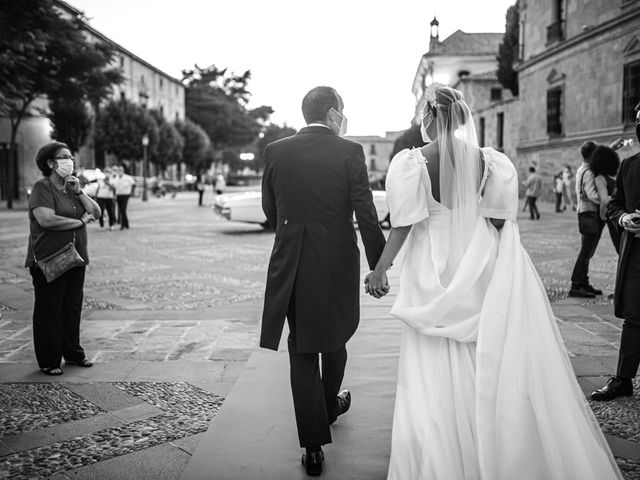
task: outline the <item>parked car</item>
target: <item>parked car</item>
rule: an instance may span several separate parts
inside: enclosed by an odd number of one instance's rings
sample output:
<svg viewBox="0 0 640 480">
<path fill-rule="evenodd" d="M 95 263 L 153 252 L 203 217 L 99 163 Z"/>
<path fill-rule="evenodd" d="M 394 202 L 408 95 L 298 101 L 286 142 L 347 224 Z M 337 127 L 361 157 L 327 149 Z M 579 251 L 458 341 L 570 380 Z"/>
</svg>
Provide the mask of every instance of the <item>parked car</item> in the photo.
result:
<svg viewBox="0 0 640 480">
<path fill-rule="evenodd" d="M 262 210 L 261 195 L 261 191 L 246 191 L 220 195 L 216 196 L 213 203 L 213 209 L 215 213 L 231 221 L 260 224 L 264 228 L 271 228 Z M 378 216 L 378 221 L 383 228 L 389 228 L 389 212 L 386 200 L 386 191 L 373 190 L 373 200 Z"/>
</svg>

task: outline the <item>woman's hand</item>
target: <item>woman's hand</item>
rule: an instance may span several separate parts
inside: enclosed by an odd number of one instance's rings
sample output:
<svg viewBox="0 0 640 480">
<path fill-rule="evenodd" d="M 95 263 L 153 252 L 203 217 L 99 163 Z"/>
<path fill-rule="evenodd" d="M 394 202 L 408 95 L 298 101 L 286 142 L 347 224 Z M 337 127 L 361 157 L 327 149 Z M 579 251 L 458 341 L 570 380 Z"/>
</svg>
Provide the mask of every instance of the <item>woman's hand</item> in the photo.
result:
<svg viewBox="0 0 640 480">
<path fill-rule="evenodd" d="M 65 178 L 64 181 L 65 188 L 72 193 L 77 195 L 81 193 L 80 184 L 79 180 L 77 177 L 70 175 Z"/>
<path fill-rule="evenodd" d="M 95 221 L 95 219 L 94 215 L 86 212 L 82 215 L 81 220 L 86 224 L 90 223 L 94 221 Z"/>
<path fill-rule="evenodd" d="M 389 292 L 390 288 L 386 272 L 379 272 L 375 270 L 368 274 L 365 278 L 364 282 L 365 286 L 365 292 L 376 298 L 380 298 L 384 296 Z"/>
</svg>

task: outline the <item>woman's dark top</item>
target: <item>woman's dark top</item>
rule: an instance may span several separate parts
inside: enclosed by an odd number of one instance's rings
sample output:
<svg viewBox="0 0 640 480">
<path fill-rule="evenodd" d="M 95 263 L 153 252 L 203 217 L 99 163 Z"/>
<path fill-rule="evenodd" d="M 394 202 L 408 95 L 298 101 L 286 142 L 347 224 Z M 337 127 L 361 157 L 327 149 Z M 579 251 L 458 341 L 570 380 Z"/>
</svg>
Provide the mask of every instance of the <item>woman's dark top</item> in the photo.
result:
<svg viewBox="0 0 640 480">
<path fill-rule="evenodd" d="M 69 218 L 80 219 L 85 212 L 85 208 L 75 194 L 60 190 L 53 185 L 47 177 L 35 183 L 29 201 L 29 211 L 30 229 L 29 244 L 25 263 L 25 267 L 34 267 L 34 250 L 37 259 L 42 259 L 56 252 L 73 240 L 75 235 L 75 246 L 78 252 L 88 265 L 89 263 L 86 226 L 72 230 L 56 231 L 44 228 L 39 224 L 33 214 L 33 209 L 40 207 L 46 207 L 54 210 L 56 215 Z"/>
</svg>

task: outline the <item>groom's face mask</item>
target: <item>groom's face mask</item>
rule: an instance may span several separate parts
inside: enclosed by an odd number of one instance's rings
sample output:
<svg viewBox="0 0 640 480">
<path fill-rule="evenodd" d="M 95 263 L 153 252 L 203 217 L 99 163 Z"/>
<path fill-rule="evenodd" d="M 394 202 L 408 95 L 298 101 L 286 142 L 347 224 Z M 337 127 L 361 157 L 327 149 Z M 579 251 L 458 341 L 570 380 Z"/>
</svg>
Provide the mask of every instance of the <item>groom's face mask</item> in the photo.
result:
<svg viewBox="0 0 640 480">
<path fill-rule="evenodd" d="M 335 132 L 340 136 L 344 136 L 346 132 L 347 126 L 347 118 L 341 113 L 336 110 L 332 107 L 328 113 L 328 118 L 330 125 L 331 129 Z"/>
</svg>

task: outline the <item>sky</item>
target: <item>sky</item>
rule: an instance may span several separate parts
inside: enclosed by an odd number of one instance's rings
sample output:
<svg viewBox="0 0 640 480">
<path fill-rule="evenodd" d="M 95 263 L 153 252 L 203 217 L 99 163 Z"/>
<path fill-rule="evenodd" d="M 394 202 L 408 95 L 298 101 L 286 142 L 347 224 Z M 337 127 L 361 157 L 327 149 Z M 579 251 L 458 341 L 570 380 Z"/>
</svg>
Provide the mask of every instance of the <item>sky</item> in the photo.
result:
<svg viewBox="0 0 640 480">
<path fill-rule="evenodd" d="M 504 32 L 506 10 L 515 0 L 336 0 L 309 1 L 305 0 L 172 0 L 66 0 L 73 6 L 83 11 L 92 26 L 122 46 L 166 73 L 180 79 L 182 70 L 197 64 L 202 67 L 214 64 L 240 74 L 249 69 L 252 75 L 248 88 L 252 95 L 249 107 L 269 105 L 275 110 L 272 121 L 299 129 L 305 125 L 300 108 L 301 100 L 307 91 L 318 85 L 332 85 L 341 95 L 345 104 L 344 112 L 348 119 L 347 135 L 379 135 L 408 128 L 413 115 L 414 103 L 411 87 L 421 56 L 428 51 L 430 20 L 437 15 L 442 40 L 458 29 L 468 32 Z"/>
</svg>

